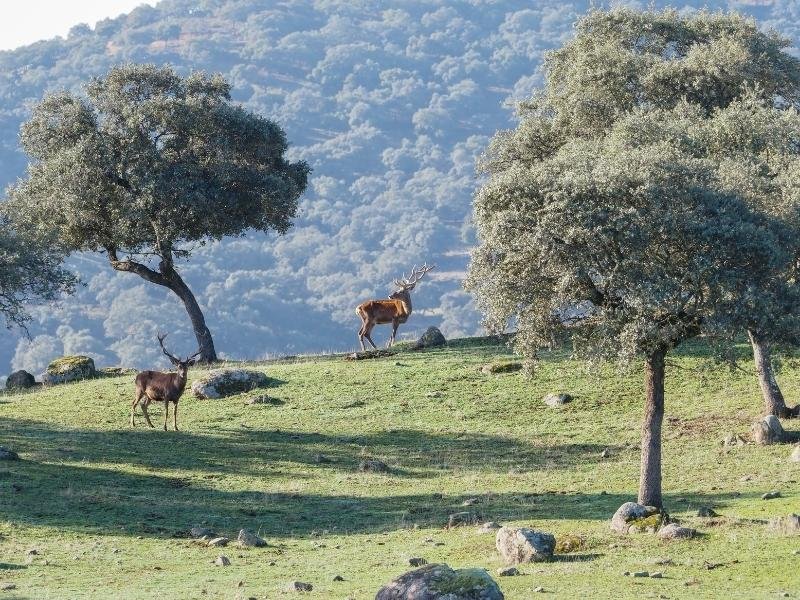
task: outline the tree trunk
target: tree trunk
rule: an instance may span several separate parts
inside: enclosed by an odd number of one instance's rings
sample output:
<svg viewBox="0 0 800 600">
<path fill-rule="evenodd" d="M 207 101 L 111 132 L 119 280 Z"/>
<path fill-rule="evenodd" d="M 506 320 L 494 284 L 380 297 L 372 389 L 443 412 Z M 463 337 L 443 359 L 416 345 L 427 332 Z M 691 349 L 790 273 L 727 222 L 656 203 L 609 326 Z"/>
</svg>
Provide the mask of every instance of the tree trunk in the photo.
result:
<svg viewBox="0 0 800 600">
<path fill-rule="evenodd" d="M 647 356 L 645 366 L 645 379 L 646 397 L 645 412 L 642 428 L 640 481 L 638 503 L 663 508 L 661 485 L 661 431 L 664 412 L 664 388 L 665 358 L 666 350 L 660 349 Z"/>
<path fill-rule="evenodd" d="M 170 282 L 169 289 L 173 291 L 182 301 L 190 318 L 197 341 L 200 354 L 197 362 L 208 363 L 218 361 L 212 336 L 210 331 L 206 324 L 204 316 L 200 307 L 193 293 L 176 271 L 173 268 L 167 276 Z"/>
<path fill-rule="evenodd" d="M 197 362 L 210 363 L 218 361 L 211 333 L 206 324 L 204 316 L 196 299 L 189 288 L 174 268 L 172 262 L 171 251 L 164 253 L 158 272 L 143 264 L 129 259 L 119 260 L 116 249 L 109 245 L 106 249 L 110 263 L 115 270 L 134 273 L 146 280 L 169 289 L 175 293 L 182 301 L 189 315 L 198 344 L 200 355 Z"/>
<path fill-rule="evenodd" d="M 775 376 L 771 361 L 771 354 L 769 344 L 764 337 L 749 329 L 748 335 L 751 342 L 758 379 L 764 402 L 764 415 L 774 415 L 780 418 L 785 418 L 793 416 L 798 407 L 790 409 L 786 406 L 785 401 Z"/>
</svg>

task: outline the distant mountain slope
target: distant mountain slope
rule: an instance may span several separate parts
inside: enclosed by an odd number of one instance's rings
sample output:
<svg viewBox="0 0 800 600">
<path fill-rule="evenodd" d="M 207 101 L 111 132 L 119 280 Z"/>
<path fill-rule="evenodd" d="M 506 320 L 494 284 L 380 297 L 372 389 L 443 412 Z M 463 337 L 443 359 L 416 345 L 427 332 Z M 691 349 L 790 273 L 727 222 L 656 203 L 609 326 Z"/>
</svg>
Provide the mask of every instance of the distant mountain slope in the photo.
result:
<svg viewBox="0 0 800 600">
<path fill-rule="evenodd" d="M 17 131 L 30 106 L 48 90 L 79 87 L 86 79 L 124 61 L 172 63 L 182 70 L 222 71 L 233 82 L 235 98 L 250 108 L 277 120 L 287 130 L 294 156 L 307 159 L 315 171 L 294 230 L 285 237 L 254 235 L 204 247 L 182 269 L 204 306 L 219 349 L 230 357 L 259 357 L 265 354 L 348 348 L 356 343 L 357 320 L 352 309 L 360 299 L 388 293 L 388 282 L 413 263 L 425 260 L 439 264 L 437 279 L 422 283 L 414 296 L 418 312 L 400 332 L 409 334 L 435 323 L 448 335 L 475 333 L 480 320 L 459 283 L 472 239 L 469 219 L 475 160 L 495 130 L 513 125 L 513 102 L 528 95 L 540 81 L 538 70 L 544 52 L 565 40 L 576 17 L 587 9 L 589 1 L 405 1 L 331 0 L 276 2 L 249 0 L 166 0 L 155 7 L 142 6 L 125 17 L 74 27 L 66 40 L 51 40 L 0 54 L 0 184 L 5 185 L 23 173 L 25 162 L 17 147 Z M 32 342 L 11 335 L 0 340 L 0 374 L 9 365 L 40 371 L 49 359 L 64 352 L 87 352 L 103 363 L 152 364 L 159 358 L 152 340 L 156 327 L 172 331 L 174 341 L 190 351 L 189 321 L 170 296 L 132 276 L 114 273 L 96 256 L 79 256 L 74 259 L 88 286 L 57 310 L 37 309 Z M 739 9 L 797 40 L 800 8 L 793 0 L 693 0 L 680 6 Z"/>
</svg>

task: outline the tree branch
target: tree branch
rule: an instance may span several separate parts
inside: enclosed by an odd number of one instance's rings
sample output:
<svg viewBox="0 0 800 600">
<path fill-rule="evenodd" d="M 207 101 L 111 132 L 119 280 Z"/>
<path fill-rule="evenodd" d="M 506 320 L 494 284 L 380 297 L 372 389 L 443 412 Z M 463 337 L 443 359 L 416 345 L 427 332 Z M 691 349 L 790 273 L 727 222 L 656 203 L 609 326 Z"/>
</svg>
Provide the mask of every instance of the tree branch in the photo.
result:
<svg viewBox="0 0 800 600">
<path fill-rule="evenodd" d="M 130 272 L 138 275 L 148 281 L 166 287 L 170 287 L 170 280 L 162 274 L 150 268 L 143 264 L 133 261 L 129 258 L 123 260 L 119 260 L 116 249 L 112 246 L 105 247 L 111 265 L 115 270 L 123 272 Z"/>
</svg>

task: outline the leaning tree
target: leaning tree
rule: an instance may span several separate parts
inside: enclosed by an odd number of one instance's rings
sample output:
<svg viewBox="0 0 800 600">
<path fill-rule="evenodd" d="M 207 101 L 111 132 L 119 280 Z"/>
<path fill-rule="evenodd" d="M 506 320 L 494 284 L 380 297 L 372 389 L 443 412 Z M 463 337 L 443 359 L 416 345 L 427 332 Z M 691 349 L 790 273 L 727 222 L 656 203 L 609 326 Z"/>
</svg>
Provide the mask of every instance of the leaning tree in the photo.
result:
<svg viewBox="0 0 800 600">
<path fill-rule="evenodd" d="M 661 429 L 664 412 L 665 356 L 678 345 L 704 333 L 728 340 L 757 314 L 770 310 L 759 293 L 772 273 L 790 260 L 782 245 L 785 225 L 752 208 L 746 199 L 719 186 L 719 167 L 697 143 L 697 130 L 706 120 L 702 110 L 688 102 L 663 110 L 636 110 L 612 122 L 604 136 L 574 137 L 560 125 L 553 110 L 527 110 L 517 130 L 497 135 L 482 163 L 487 179 L 475 197 L 474 218 L 481 240 L 472 257 L 467 285 L 475 294 L 491 328 L 501 330 L 511 321 L 518 330 L 514 343 L 527 358 L 534 360 L 539 350 L 571 342 L 577 353 L 629 362 L 642 358 L 645 366 L 645 410 L 642 433 L 639 503 L 661 507 Z"/>
<path fill-rule="evenodd" d="M 774 111 L 789 111 L 800 105 L 800 59 L 787 52 L 792 42 L 774 32 L 761 31 L 755 21 L 735 13 L 716 13 L 702 12 L 686 15 L 671 9 L 660 11 L 637 11 L 623 8 L 609 11 L 594 10 L 577 22 L 575 38 L 548 56 L 546 63 L 546 89 L 532 104 L 553 112 L 555 124 L 567 134 L 580 137 L 604 135 L 613 123 L 636 109 L 668 109 L 687 102 L 700 108 L 707 117 L 747 96 L 762 100 Z M 754 315 L 753 322 L 746 327 L 752 346 L 766 413 L 790 417 L 798 411 L 787 407 L 775 376 L 771 358 L 771 344 L 796 343 L 796 336 L 787 337 L 788 327 L 770 325 L 798 308 L 781 295 L 798 282 L 789 271 L 772 291 L 779 294 L 772 305 L 775 311 L 769 320 Z M 737 144 L 734 138 L 721 159 L 728 159 L 734 151 L 739 163 L 746 166 L 765 165 L 766 171 L 751 170 L 757 177 L 772 176 L 776 181 L 783 180 L 782 169 L 768 170 L 778 165 L 774 157 L 766 157 L 757 144 Z M 756 208 L 790 217 L 789 226 L 798 224 L 785 209 L 786 196 L 777 190 L 779 185 L 764 185 L 756 193 L 755 186 L 747 184 L 749 198 Z M 800 228 L 790 241 L 800 261 Z M 745 122 L 739 128 L 759 125 Z"/>
<path fill-rule="evenodd" d="M 74 289 L 76 278 L 60 266 L 63 260 L 64 254 L 55 241 L 39 235 L 34 231 L 21 232 L 15 229 L 7 216 L 3 212 L 4 206 L 0 204 L 0 313 L 7 327 L 17 326 L 23 328 L 30 317 L 27 309 L 32 303 L 57 300 L 63 293 L 71 293 Z"/>
<path fill-rule="evenodd" d="M 114 270 L 132 273 L 172 291 L 181 299 L 189 315 L 205 363 L 217 360 L 214 343 L 198 301 L 177 270 L 176 262 L 188 259 L 194 249 L 208 241 L 243 235 L 250 230 L 286 232 L 296 212 L 298 199 L 306 188 L 309 169 L 305 162 L 286 161 L 287 139 L 278 125 L 231 102 L 230 86 L 222 77 L 195 73 L 183 78 L 169 68 L 135 64 L 113 68 L 105 76 L 91 81 L 81 96 L 63 92 L 44 97 L 20 131 L 22 146 L 31 159 L 26 177 L 9 189 L 9 204 L 16 220 L 56 234 L 70 251 L 96 251 L 104 253 Z"/>
</svg>

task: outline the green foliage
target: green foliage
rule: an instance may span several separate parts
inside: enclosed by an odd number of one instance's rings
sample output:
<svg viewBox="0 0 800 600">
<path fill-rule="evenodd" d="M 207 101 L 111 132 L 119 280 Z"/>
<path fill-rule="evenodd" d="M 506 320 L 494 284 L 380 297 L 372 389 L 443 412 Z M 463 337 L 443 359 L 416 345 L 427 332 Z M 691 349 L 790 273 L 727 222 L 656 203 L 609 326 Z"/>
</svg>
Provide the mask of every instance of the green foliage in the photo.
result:
<svg viewBox="0 0 800 600">
<path fill-rule="evenodd" d="M 194 73 L 183 79 L 170 68 L 133 64 L 115 68 L 86 86 L 84 98 L 65 92 L 48 96 L 36 106 L 21 132 L 21 144 L 32 160 L 27 177 L 8 191 L 14 212 L 35 226 L 56 231 L 70 250 L 109 250 L 164 257 L 171 252 L 188 256 L 192 244 L 242 234 L 250 229 L 284 232 L 290 227 L 299 196 L 305 188 L 309 169 L 304 162 L 290 163 L 284 159 L 287 143 L 283 131 L 274 123 L 230 102 L 230 85 L 220 77 Z"/>
<path fill-rule="evenodd" d="M 73 275 L 60 266 L 63 259 L 63 252 L 51 237 L 40 235 L 35 231 L 23 232 L 15 228 L 4 212 L 0 212 L 0 314 L 8 327 L 15 325 L 23 327 L 29 316 L 26 309 L 29 305 L 36 302 L 57 300 L 62 293 L 72 293 L 77 280 Z"/>
<path fill-rule="evenodd" d="M 401 367 L 395 358 L 349 362 L 340 357 L 314 357 L 278 364 L 248 365 L 283 383 L 269 391 L 285 405 L 244 405 L 252 392 L 224 400 L 197 401 L 188 394 L 180 401 L 181 433 L 127 427 L 134 377 L 104 378 L 0 396 L 0 440 L 23 460 L 0 463 L 2 581 L 18 586 L 8 597 L 43 597 L 151 599 L 165 594 L 177 598 L 233 598 L 243 588 L 243 597 L 289 598 L 282 588 L 297 578 L 315 585 L 305 599 L 372 598 L 380 586 L 410 569 L 407 558 L 418 556 L 456 568 L 487 568 L 492 575 L 501 564 L 493 536 L 471 527 L 443 529 L 449 514 L 462 511 L 465 499 L 478 498 L 474 507 L 487 520 L 551 531 L 559 541 L 572 535 L 586 538 L 586 546 L 554 561 L 520 568 L 527 576 L 495 578 L 508 600 L 530 600 L 533 587 L 543 586 L 552 598 L 608 598 L 634 600 L 653 590 L 674 599 L 775 597 L 798 588 L 797 570 L 786 569 L 798 540 L 769 530 L 763 521 L 796 512 L 800 496 L 787 445 L 723 448 L 719 443 L 728 433 L 747 433 L 759 386 L 749 373 L 708 367 L 709 348 L 697 342 L 675 352 L 668 366 L 667 391 L 673 416 L 664 426 L 664 454 L 672 485 L 665 499 L 669 514 L 706 535 L 667 547 L 654 535 L 620 537 L 609 530 L 611 515 L 626 500 L 638 471 L 641 370 L 619 376 L 607 365 L 588 371 L 581 362 L 547 353 L 542 356 L 536 380 L 482 376 L 479 366 L 508 357 L 506 346 L 455 339 L 456 347 L 402 354 Z M 186 539 L 188 528 L 199 524 L 234 539 L 242 526 L 260 533 L 272 546 L 265 549 L 207 548 Z M 577 397 L 568 414 L 531 401 L 560 388 Z M 358 473 L 363 453 L 383 459 L 393 468 L 389 474 Z M 800 369 L 787 369 L 783 377 L 786 396 L 800 396 Z M 620 576 L 622 571 L 665 570 L 664 580 L 634 580 Z M 726 516 L 712 525 L 695 515 L 703 504 Z M 212 563 L 221 552 L 231 558 L 232 566 L 218 569 Z M 765 503 L 760 495 L 779 488 L 783 496 Z M 190 372 L 190 383 L 208 372 L 197 367 Z M 790 419 L 784 425 L 796 436 L 800 423 Z M 726 565 L 710 571 L 702 567 L 705 561 Z M 356 398 L 365 400 L 360 407 L 341 408 Z M 426 394 L 440 389 L 443 398 L 433 401 Z M 742 368 L 752 370 L 752 358 L 743 357 Z M 653 564 L 668 556 L 672 565 Z"/>
</svg>

